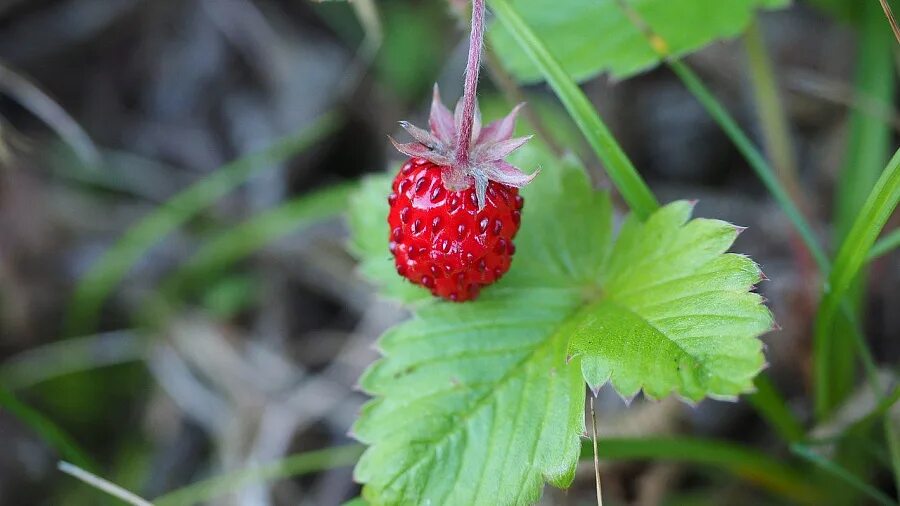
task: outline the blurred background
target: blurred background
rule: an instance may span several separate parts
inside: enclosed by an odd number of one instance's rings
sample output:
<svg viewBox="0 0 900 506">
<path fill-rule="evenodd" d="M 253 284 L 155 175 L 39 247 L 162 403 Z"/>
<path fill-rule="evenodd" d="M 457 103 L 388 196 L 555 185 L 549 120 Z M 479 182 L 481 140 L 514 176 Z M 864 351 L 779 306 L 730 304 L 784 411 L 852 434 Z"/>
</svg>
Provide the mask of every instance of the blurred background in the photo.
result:
<svg viewBox="0 0 900 506">
<path fill-rule="evenodd" d="M 327 203 L 346 195 L 347 184 L 368 173 L 399 168 L 401 159 L 385 138 L 398 132 L 398 119 L 423 120 L 434 81 L 440 83 L 447 103 L 461 94 L 467 35 L 452 6 L 437 0 L 391 0 L 313 3 L 303 0 L 0 0 L 0 379 L 5 387 L 0 418 L 0 505 L 112 504 L 114 500 L 57 471 L 56 432 L 39 421 L 49 418 L 83 449 L 96 473 L 145 497 L 153 498 L 196 481 L 301 452 L 353 443 L 347 432 L 366 396 L 354 389 L 358 375 L 377 356 L 371 345 L 384 330 L 408 316 L 404 309 L 381 298 L 354 272 L 355 262 L 346 251 L 346 226 Z M 771 374 L 801 418 L 810 415 L 810 335 L 818 283 L 784 216 L 727 138 L 669 70 L 657 69 L 619 83 L 597 77 L 584 88 L 661 200 L 699 198 L 697 213 L 750 227 L 734 247 L 758 260 L 770 280 L 760 286 L 782 329 L 765 337 Z M 762 33 L 773 61 L 794 148 L 797 180 L 805 209 L 826 237 L 833 219 L 838 171 L 847 158 L 849 124 L 860 114 L 894 139 L 900 122 L 892 105 L 854 91 L 860 30 L 805 2 L 760 16 Z M 734 439 L 779 455 L 778 439 L 746 403 L 703 402 L 694 409 L 673 400 L 633 403 L 628 411 L 614 393 L 603 392 L 600 435 L 695 434 Z M 603 464 L 604 486 L 610 504 L 768 504 L 765 494 L 716 470 L 666 463 Z M 581 154 L 600 186 L 608 186 L 601 169 L 545 85 L 512 87 L 495 61 L 481 82 L 482 105 L 488 115 L 524 97 L 529 103 L 531 127 L 557 148 Z M 268 484 L 256 482 L 216 499 L 213 504 L 336 505 L 357 496 L 349 456 L 325 470 Z M 687 59 L 743 125 L 757 136 L 759 121 L 743 38 L 713 44 Z M 865 290 L 864 329 L 880 366 L 896 365 L 900 349 L 900 266 L 895 252 L 873 263 Z M 571 491 L 546 490 L 544 504 L 592 504 L 594 489 L 592 463 L 583 462 Z M 872 406 L 858 379 L 847 384 L 849 417 Z M 890 473 L 869 469 L 871 482 L 892 494 Z M 322 203 L 305 197 L 325 190 Z"/>
</svg>

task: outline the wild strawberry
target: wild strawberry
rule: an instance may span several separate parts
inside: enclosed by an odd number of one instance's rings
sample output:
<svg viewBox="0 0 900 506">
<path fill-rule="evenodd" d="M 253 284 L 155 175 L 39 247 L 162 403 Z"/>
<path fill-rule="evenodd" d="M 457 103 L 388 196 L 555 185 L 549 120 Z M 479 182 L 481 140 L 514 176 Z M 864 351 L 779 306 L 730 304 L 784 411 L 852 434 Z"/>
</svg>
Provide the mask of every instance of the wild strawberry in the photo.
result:
<svg viewBox="0 0 900 506">
<path fill-rule="evenodd" d="M 516 116 L 521 104 L 506 117 L 482 129 L 476 102 L 471 118 L 469 142 L 459 144 L 465 116 L 463 100 L 458 104 L 454 116 L 441 102 L 438 90 L 435 86 L 430 119 L 430 133 L 404 122 L 400 124 L 417 142 L 402 145 L 391 139 L 397 149 L 410 157 L 396 177 L 389 198 L 390 249 L 394 256 L 398 273 L 414 283 L 427 287 L 434 295 L 455 301 L 464 301 L 476 298 L 482 287 L 497 281 L 508 271 L 515 250 L 513 240 L 519 228 L 523 200 L 517 189 L 532 180 L 536 174 L 527 175 L 502 159 L 523 144 L 531 137 L 512 138 Z"/>
</svg>

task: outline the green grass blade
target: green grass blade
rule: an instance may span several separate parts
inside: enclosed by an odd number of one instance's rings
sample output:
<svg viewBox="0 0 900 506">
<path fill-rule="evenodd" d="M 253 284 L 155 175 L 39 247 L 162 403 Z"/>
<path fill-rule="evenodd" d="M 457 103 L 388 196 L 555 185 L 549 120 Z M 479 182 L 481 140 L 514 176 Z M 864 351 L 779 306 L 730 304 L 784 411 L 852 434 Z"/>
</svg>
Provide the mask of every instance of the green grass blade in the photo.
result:
<svg viewBox="0 0 900 506">
<path fill-rule="evenodd" d="M 851 115 L 848 146 L 843 162 L 835 195 L 836 205 L 835 224 L 837 241 L 843 239 L 849 231 L 856 216 L 884 167 L 890 147 L 891 127 L 868 110 L 854 109 Z M 877 2 L 867 2 L 859 7 L 863 11 L 862 24 L 858 32 L 859 38 L 854 93 L 877 105 L 880 111 L 892 108 L 892 99 L 895 86 L 895 73 L 893 55 L 894 41 L 881 9 Z"/>
<path fill-rule="evenodd" d="M 890 456 L 891 466 L 893 473 L 898 502 L 900 504 L 900 420 L 890 412 L 885 415 L 883 420 L 885 435 Z"/>
<path fill-rule="evenodd" d="M 745 33 L 744 40 L 753 91 L 765 146 L 777 174 L 791 197 L 803 210 L 809 210 L 804 204 L 803 196 L 797 174 L 797 165 L 792 138 L 771 58 L 766 46 L 759 20 L 755 18 L 748 27 Z"/>
<path fill-rule="evenodd" d="M 830 267 L 828 258 L 815 235 L 812 228 L 777 177 L 763 155 L 744 132 L 730 114 L 706 87 L 695 73 L 683 63 L 677 60 L 671 60 L 668 65 L 727 135 L 747 161 L 786 215 L 801 238 L 822 272 L 828 272 Z"/>
<path fill-rule="evenodd" d="M 754 408 L 775 430 L 786 442 L 796 442 L 802 440 L 805 434 L 803 427 L 789 409 L 786 402 L 779 393 L 768 376 L 761 374 L 754 381 L 756 392 L 745 397 Z"/>
<path fill-rule="evenodd" d="M 870 412 L 860 416 L 838 434 L 819 439 L 805 440 L 804 444 L 810 445 L 817 444 L 831 444 L 850 434 L 861 434 L 867 432 L 873 425 L 884 417 L 900 399 L 900 386 L 894 388 L 880 399 L 878 403 Z"/>
<path fill-rule="evenodd" d="M 167 494 L 153 501 L 154 506 L 187 506 L 206 503 L 212 499 L 256 483 L 273 481 L 354 464 L 362 453 L 363 449 L 362 445 L 346 445 L 298 454 L 272 463 L 225 474 L 195 483 Z"/>
<path fill-rule="evenodd" d="M 497 18 L 509 31 L 522 49 L 540 70 L 605 167 L 610 178 L 633 212 L 643 220 L 659 207 L 658 201 L 580 88 L 549 52 L 544 44 L 524 21 L 507 0 L 488 0 L 489 4 Z"/>
<path fill-rule="evenodd" d="M 684 462 L 705 465 L 723 469 L 757 485 L 801 503 L 815 503 L 820 497 L 819 492 L 808 484 L 808 480 L 794 468 L 757 451 L 729 442 L 707 439 L 684 437 L 650 437 L 646 438 L 601 438 L 598 442 L 599 458 L 606 460 L 643 460 Z M 588 440 L 582 447 L 582 459 L 593 458 L 593 448 Z"/>
<path fill-rule="evenodd" d="M 816 396 L 816 413 L 820 418 L 827 414 L 831 406 L 828 387 L 828 359 L 834 343 L 833 327 L 837 311 L 867 259 L 872 246 L 900 199 L 900 150 L 898 150 L 888 164 L 866 200 L 838 253 L 826 286 L 824 297 L 820 304 L 815 326 L 814 357 Z"/>
<path fill-rule="evenodd" d="M 794 444 L 790 447 L 794 454 L 808 461 L 862 493 L 866 495 L 879 504 L 890 506 L 897 505 L 889 497 L 837 464 L 817 454 L 805 445 Z"/>
<path fill-rule="evenodd" d="M 275 208 L 252 217 L 240 225 L 222 232 L 210 240 L 199 250 L 177 271 L 163 283 L 163 292 L 172 296 L 182 292 L 186 287 L 207 281 L 210 276 L 277 239 L 308 225 L 328 218 L 337 216 L 346 210 L 349 197 L 358 185 L 354 183 L 344 183 L 325 188 L 292 200 Z"/>
<path fill-rule="evenodd" d="M 66 316 L 66 335 L 90 334 L 94 330 L 104 302 L 110 293 L 151 247 L 180 226 L 254 175 L 303 151 L 336 129 L 339 122 L 336 114 L 326 114 L 298 132 L 281 139 L 266 149 L 231 162 L 214 173 L 182 191 L 133 226 L 104 254 L 98 259 L 76 288 Z"/>
<path fill-rule="evenodd" d="M 39 412 L 19 400 L 4 385 L 0 385 L 0 406 L 33 430 L 51 447 L 57 451 L 62 457 L 76 464 L 80 467 L 88 469 L 98 469 L 97 465 L 80 447 L 75 440 L 48 418 Z"/>
<path fill-rule="evenodd" d="M 895 43 L 880 6 L 875 2 L 867 2 L 860 6 L 861 22 L 858 32 L 857 66 L 853 93 L 876 105 L 875 110 L 854 110 L 850 116 L 849 141 L 835 190 L 835 244 L 841 244 L 886 162 L 889 151 L 891 127 L 879 119 L 878 112 L 892 108 L 895 80 L 893 49 Z M 852 349 L 854 342 L 847 339 L 836 339 L 830 345 L 829 355 L 820 359 L 826 361 L 827 373 L 819 378 L 827 379 L 827 396 L 821 399 L 820 414 L 835 408 L 852 391 L 855 372 Z M 848 310 L 855 316 L 864 306 L 864 288 L 866 281 L 866 269 L 862 269 L 846 297 Z M 841 318 L 836 321 L 834 333 L 839 336 L 847 334 L 848 320 Z"/>
<path fill-rule="evenodd" d="M 0 381 L 13 391 L 33 386 L 48 380 L 75 373 L 113 365 L 144 360 L 147 356 L 149 341 L 145 336 L 126 330 L 84 337 L 65 339 L 32 348 L 7 359 L 0 366 Z"/>
<path fill-rule="evenodd" d="M 876 242 L 870 251 L 868 256 L 867 261 L 871 262 L 878 258 L 887 254 L 898 247 L 900 247 L 900 227 L 887 234 L 881 239 Z"/>
</svg>

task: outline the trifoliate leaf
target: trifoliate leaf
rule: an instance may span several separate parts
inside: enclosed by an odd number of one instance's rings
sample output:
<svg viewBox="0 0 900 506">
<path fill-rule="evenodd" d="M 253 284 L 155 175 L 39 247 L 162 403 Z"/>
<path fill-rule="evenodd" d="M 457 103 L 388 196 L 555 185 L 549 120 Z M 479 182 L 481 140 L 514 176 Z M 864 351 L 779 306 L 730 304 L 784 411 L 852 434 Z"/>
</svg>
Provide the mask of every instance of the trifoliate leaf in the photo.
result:
<svg viewBox="0 0 900 506">
<path fill-rule="evenodd" d="M 718 220 L 698 219 L 688 221 L 693 206 L 683 200 L 664 207 L 642 224 L 631 217 L 623 226 L 601 279 L 602 295 L 569 321 L 569 354 L 582 357 L 581 365 L 586 381 L 595 389 L 609 380 L 622 397 L 631 398 L 642 388 L 649 397 L 660 398 L 673 392 L 695 402 L 706 396 L 727 398 L 751 390 L 753 377 L 763 368 L 764 361 L 758 336 L 772 328 L 772 319 L 760 296 L 747 291 L 762 277 L 753 260 L 737 254 L 723 254 L 732 244 L 739 231 L 732 225 Z"/>
<path fill-rule="evenodd" d="M 519 166 L 544 170 L 523 192 L 525 205 L 511 270 L 499 283 L 485 289 L 477 301 L 460 304 L 440 302 L 418 306 L 413 319 L 389 331 L 378 343 L 383 355 L 362 378 L 361 387 L 375 397 L 363 410 L 353 432 L 368 448 L 355 471 L 357 480 L 365 484 L 363 495 L 371 504 L 531 504 L 539 498 L 544 481 L 563 487 L 571 483 L 584 426 L 584 377 L 595 387 L 609 378 L 622 396 L 631 396 L 641 388 L 656 398 L 673 391 L 694 401 L 704 395 L 731 396 L 750 389 L 750 380 L 763 364 L 759 341 L 753 338 L 768 329 L 772 320 L 757 296 L 746 292 L 760 277 L 755 264 L 740 255 L 723 254 L 737 234 L 734 226 L 712 220 L 688 220 L 691 206 L 681 201 L 661 209 L 644 224 L 628 218 L 615 246 L 611 245 L 612 213 L 608 195 L 593 190 L 582 167 L 573 159 L 556 160 L 536 143 L 516 155 Z M 393 270 L 384 220 L 389 181 L 372 179 L 352 209 L 356 252 L 363 254 L 363 270 L 381 284 L 406 283 Z"/>
<path fill-rule="evenodd" d="M 615 78 L 625 78 L 653 67 L 661 61 L 642 34 L 616 4 L 616 0 L 515 0 L 513 4 L 518 12 L 541 39 L 553 55 L 576 80 L 582 81 L 607 71 Z M 789 0 L 628 0 L 655 32 L 665 40 L 672 54 L 679 56 L 691 53 L 718 39 L 734 37 L 740 34 L 752 20 L 757 9 L 781 7 L 787 4 Z M 502 25 L 494 24 L 489 31 L 490 40 L 507 68 L 521 81 L 534 82 L 541 80 L 541 75 L 528 56 L 523 53 L 510 33 Z"/>
</svg>

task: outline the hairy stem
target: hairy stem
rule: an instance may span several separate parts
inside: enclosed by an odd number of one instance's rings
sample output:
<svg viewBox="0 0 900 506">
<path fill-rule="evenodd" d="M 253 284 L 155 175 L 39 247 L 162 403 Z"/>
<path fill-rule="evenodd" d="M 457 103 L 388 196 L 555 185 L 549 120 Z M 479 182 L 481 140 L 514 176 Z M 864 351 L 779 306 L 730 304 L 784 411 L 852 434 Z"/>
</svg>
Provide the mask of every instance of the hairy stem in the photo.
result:
<svg viewBox="0 0 900 506">
<path fill-rule="evenodd" d="M 458 166 L 466 166 L 469 161 L 469 153 L 475 109 L 478 77 L 479 73 L 484 30 L 485 5 L 484 0 L 473 0 L 471 24 L 470 41 L 465 77 L 462 116 L 462 120 L 458 133 L 459 138 L 456 155 L 456 162 Z"/>
<path fill-rule="evenodd" d="M 498 57 L 489 45 L 484 45 L 482 50 L 483 64 L 491 79 L 504 95 L 511 105 L 528 101 L 525 93 L 513 77 L 503 66 Z M 535 132 L 553 153 L 560 157 L 565 154 L 565 150 L 551 133 L 549 128 L 533 107 L 524 107 L 520 112 Z M 469 25 L 471 20 L 466 11 L 467 5 L 460 5 L 457 1 L 450 0 L 448 4 L 461 25 Z"/>
</svg>

